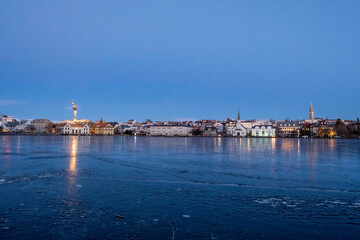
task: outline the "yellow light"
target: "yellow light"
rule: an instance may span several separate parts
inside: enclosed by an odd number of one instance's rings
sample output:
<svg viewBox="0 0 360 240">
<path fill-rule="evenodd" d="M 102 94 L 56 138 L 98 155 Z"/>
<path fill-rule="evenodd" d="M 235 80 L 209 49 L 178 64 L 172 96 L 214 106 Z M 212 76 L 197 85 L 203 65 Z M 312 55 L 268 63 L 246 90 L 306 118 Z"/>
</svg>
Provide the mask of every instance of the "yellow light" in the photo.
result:
<svg viewBox="0 0 360 240">
<path fill-rule="evenodd" d="M 70 156 L 70 164 L 69 168 L 72 172 L 76 171 L 76 159 L 77 161 L 76 157 L 77 157 L 78 138 L 74 136 L 72 138 L 72 146 Z"/>
</svg>

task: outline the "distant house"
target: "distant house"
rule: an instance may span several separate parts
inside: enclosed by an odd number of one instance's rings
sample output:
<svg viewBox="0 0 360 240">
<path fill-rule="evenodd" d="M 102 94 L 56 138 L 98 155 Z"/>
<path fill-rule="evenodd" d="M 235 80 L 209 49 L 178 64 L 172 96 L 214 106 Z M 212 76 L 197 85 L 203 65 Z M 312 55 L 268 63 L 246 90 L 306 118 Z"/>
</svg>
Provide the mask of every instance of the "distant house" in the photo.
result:
<svg viewBox="0 0 360 240">
<path fill-rule="evenodd" d="M 175 125 L 152 125 L 151 127 L 150 125 L 150 130 L 148 134 L 148 135 L 153 136 L 191 136 L 191 135 L 193 128 L 189 126 Z"/>
<path fill-rule="evenodd" d="M 300 128 L 301 128 L 298 121 L 279 121 L 281 122 L 277 122 L 277 135 L 280 137 L 299 137 L 300 132 Z"/>
<path fill-rule="evenodd" d="M 218 132 L 216 127 L 214 126 L 205 126 L 204 129 L 204 136 L 218 136 Z"/>
<path fill-rule="evenodd" d="M 0 126 L 1 124 L 3 125 L 7 123 L 13 122 L 13 120 L 14 120 L 12 116 L 2 115 L 0 115 Z"/>
<path fill-rule="evenodd" d="M 275 137 L 276 128 L 274 126 L 270 125 L 256 125 L 251 128 L 251 136 L 258 137 Z"/>
<path fill-rule="evenodd" d="M 53 124 L 52 123 L 50 120 L 46 119 L 36 119 L 32 121 L 31 122 L 31 126 L 32 124 L 35 128 L 34 132 L 41 133 L 49 133 L 52 131 L 50 130 L 52 129 L 48 128 L 49 124 Z"/>
<path fill-rule="evenodd" d="M 102 121 L 98 121 L 97 123 L 93 124 L 90 131 L 91 133 L 91 135 L 114 135 L 114 127 L 109 123 Z"/>
<path fill-rule="evenodd" d="M 69 123 L 62 125 L 64 124 L 59 125 L 59 126 L 61 130 L 61 134 L 66 135 L 89 135 L 90 131 L 90 128 L 88 124 L 86 123 Z M 57 129 L 57 128 L 58 127 L 54 128 Z"/>
</svg>

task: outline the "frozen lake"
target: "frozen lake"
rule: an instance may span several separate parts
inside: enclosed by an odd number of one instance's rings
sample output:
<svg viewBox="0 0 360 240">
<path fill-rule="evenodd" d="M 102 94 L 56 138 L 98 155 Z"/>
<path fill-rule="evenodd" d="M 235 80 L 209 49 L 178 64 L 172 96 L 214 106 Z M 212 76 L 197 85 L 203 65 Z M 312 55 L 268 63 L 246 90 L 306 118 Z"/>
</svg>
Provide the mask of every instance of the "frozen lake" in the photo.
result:
<svg viewBox="0 0 360 240">
<path fill-rule="evenodd" d="M 357 239 L 360 235 L 360 140 L 330 139 L 295 139 L 213 138 L 112 137 L 36 136 L 2 136 L 0 138 L 0 239 L 115 239 L 326 239 Z"/>
</svg>

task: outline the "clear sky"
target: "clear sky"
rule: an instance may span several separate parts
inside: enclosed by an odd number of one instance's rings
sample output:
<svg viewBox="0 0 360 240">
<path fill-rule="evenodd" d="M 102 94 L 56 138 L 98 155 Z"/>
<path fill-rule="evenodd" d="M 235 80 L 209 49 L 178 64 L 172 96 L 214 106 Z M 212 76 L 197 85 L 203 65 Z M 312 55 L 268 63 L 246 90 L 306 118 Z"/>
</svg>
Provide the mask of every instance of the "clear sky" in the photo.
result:
<svg viewBox="0 0 360 240">
<path fill-rule="evenodd" d="M 215 119 L 236 118 L 239 109 L 242 119 L 290 118 L 297 119 L 307 118 L 309 106 L 313 102 L 316 117 L 355 119 L 360 113 L 360 1 L 257 1 L 208 1 L 158 1 L 6 1 L 0 0 L 0 113 L 22 118 L 47 118 L 53 120 L 71 119 L 73 115 L 70 107 L 72 98 L 79 105 L 77 118 L 87 118 L 93 120 L 124 121 L 131 118 L 141 120 Z"/>
</svg>

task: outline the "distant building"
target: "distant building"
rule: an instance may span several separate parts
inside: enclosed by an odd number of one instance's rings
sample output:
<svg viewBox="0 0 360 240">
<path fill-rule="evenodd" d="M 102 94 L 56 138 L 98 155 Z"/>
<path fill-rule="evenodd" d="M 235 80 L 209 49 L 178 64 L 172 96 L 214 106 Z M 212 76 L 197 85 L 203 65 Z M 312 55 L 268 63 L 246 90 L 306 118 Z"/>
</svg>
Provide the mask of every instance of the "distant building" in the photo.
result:
<svg viewBox="0 0 360 240">
<path fill-rule="evenodd" d="M 6 123 L 13 122 L 13 120 L 14 120 L 12 116 L 2 115 L 0 115 L 0 125 L 5 125 Z"/>
<path fill-rule="evenodd" d="M 257 126 L 253 126 L 251 130 L 251 136 L 258 137 L 275 137 L 276 133 L 276 128 L 272 125 L 255 125 Z"/>
<path fill-rule="evenodd" d="M 251 129 L 252 127 L 256 125 L 260 125 L 260 123 L 257 123 L 256 120 L 248 120 L 244 121 L 241 121 L 242 126 L 243 126 L 247 129 Z"/>
<path fill-rule="evenodd" d="M 323 138 L 324 137 L 331 137 L 335 136 L 334 125 L 330 124 L 325 120 L 321 120 L 316 123 L 311 125 L 310 128 L 311 135 L 315 135 L 314 136 Z"/>
<path fill-rule="evenodd" d="M 300 133 L 300 128 L 301 128 L 298 121 L 279 121 L 281 122 L 277 122 L 277 135 L 280 137 L 298 137 Z"/>
<path fill-rule="evenodd" d="M 98 122 L 92 125 L 90 130 L 92 135 L 113 135 L 114 133 L 114 127 L 109 123 L 102 121 L 98 121 Z"/>
<path fill-rule="evenodd" d="M 228 136 L 241 137 L 245 137 L 247 134 L 247 130 L 242 124 L 240 120 L 240 115 L 238 112 L 238 117 L 237 121 L 228 121 L 225 125 L 225 129 L 227 137 Z"/>
<path fill-rule="evenodd" d="M 89 135 L 90 133 L 90 128 L 88 124 L 86 123 L 66 123 L 65 125 L 61 124 L 57 126 L 59 126 L 61 130 L 61 134 L 66 135 Z M 55 128 L 56 130 L 56 127 Z"/>
<path fill-rule="evenodd" d="M 204 136 L 218 136 L 219 133 L 218 132 L 216 127 L 214 126 L 205 126 L 204 129 Z"/>
<path fill-rule="evenodd" d="M 51 133 L 51 128 L 49 128 L 49 124 L 53 124 L 52 123 L 50 120 L 46 119 L 36 119 L 32 121 L 31 122 L 31 126 L 32 124 L 35 128 L 34 132 L 39 133 Z"/>
<path fill-rule="evenodd" d="M 315 120 L 314 111 L 312 104 L 311 103 L 309 110 L 308 120 L 310 121 L 314 121 Z"/>
<path fill-rule="evenodd" d="M 149 135 L 152 136 L 191 136 L 193 128 L 189 126 L 173 125 L 151 125 L 150 128 Z"/>
<path fill-rule="evenodd" d="M 314 114 L 314 110 L 312 104 L 310 104 L 309 112 L 308 114 L 308 118 L 309 119 L 305 120 L 305 122 L 313 124 L 313 123 L 317 123 L 319 121 L 323 119 L 316 119 Z"/>
</svg>

